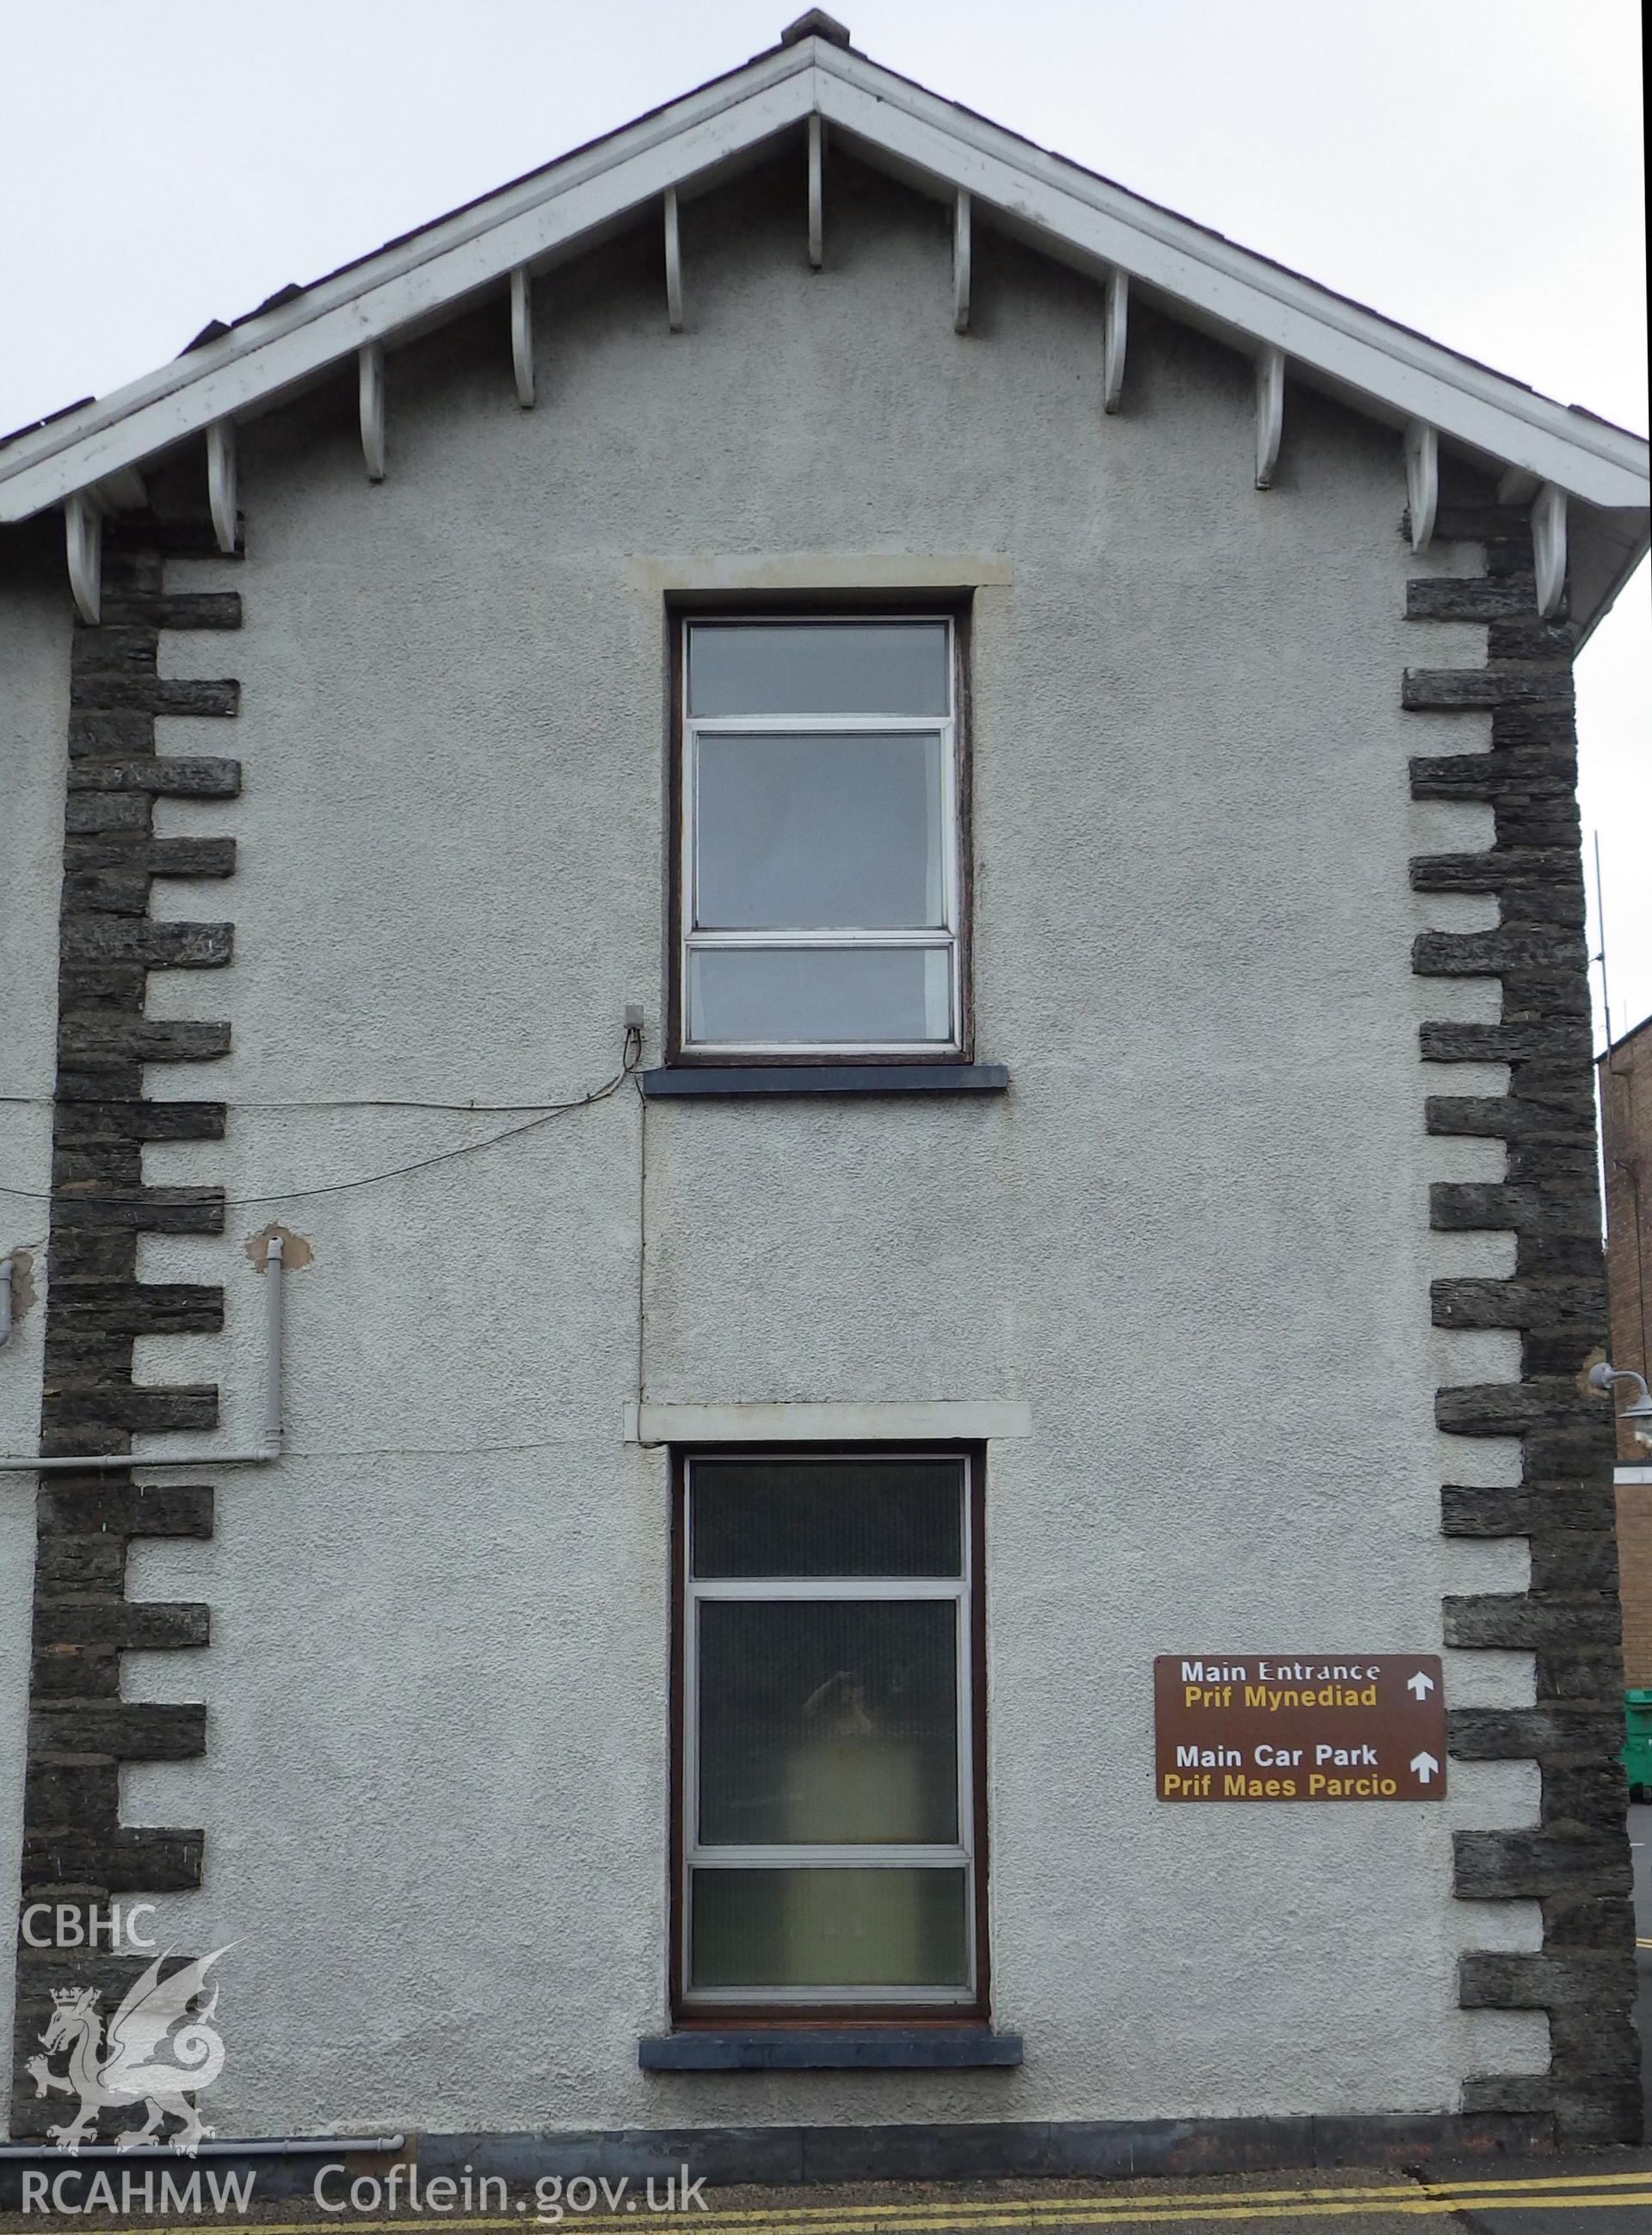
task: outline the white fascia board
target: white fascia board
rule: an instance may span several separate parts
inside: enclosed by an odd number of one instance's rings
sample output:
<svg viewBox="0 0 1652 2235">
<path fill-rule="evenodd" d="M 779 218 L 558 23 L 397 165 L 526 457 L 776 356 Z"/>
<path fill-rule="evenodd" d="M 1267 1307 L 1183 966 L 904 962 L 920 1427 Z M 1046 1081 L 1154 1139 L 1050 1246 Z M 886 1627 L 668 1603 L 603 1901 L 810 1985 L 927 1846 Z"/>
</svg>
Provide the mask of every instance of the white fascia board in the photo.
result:
<svg viewBox="0 0 1652 2235">
<path fill-rule="evenodd" d="M 153 373 L 0 450 L 0 522 L 25 519 L 119 468 L 154 456 L 216 421 L 265 404 L 359 351 L 508 279 L 515 266 L 535 265 L 698 175 L 746 152 L 810 115 L 815 105 L 811 40 L 682 102 L 474 207 L 437 224 Z"/>
<path fill-rule="evenodd" d="M 785 1443 L 975 1442 L 1032 1435 L 1030 1406 L 1017 1401 L 914 1400 L 904 1402 L 740 1402 L 724 1404 L 644 1403 L 625 1406 L 624 1440 L 644 1445 L 770 1445 Z"/>
<path fill-rule="evenodd" d="M 816 60 L 821 107 L 827 121 L 955 190 L 965 190 L 1019 225 L 1052 237 L 1103 272 L 1114 267 L 1248 343 L 1273 344 L 1293 363 L 1370 402 L 1395 423 L 1416 417 L 1491 458 L 1518 466 L 1594 505 L 1642 508 L 1649 501 L 1648 447 L 1640 438 L 1544 398 L 1086 173 L 841 49 L 823 47 Z"/>
</svg>

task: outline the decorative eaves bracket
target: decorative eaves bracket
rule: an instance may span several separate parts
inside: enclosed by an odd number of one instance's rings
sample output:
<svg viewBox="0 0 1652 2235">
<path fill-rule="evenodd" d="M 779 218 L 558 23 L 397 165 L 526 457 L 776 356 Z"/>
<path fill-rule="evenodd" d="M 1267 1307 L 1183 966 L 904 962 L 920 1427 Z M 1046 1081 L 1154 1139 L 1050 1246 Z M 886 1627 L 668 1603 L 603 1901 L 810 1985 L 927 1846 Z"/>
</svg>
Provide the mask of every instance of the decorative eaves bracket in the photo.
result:
<svg viewBox="0 0 1652 2235">
<path fill-rule="evenodd" d="M 954 199 L 954 331 L 961 335 L 969 330 L 971 299 L 973 212 L 971 194 L 960 190 Z"/>
<path fill-rule="evenodd" d="M 1438 435 L 1434 428 L 1419 420 L 1413 420 L 1407 424 L 1404 441 L 1412 551 L 1420 554 L 1427 549 L 1432 542 L 1438 508 L 1439 488 Z"/>
<path fill-rule="evenodd" d="M 526 267 L 518 265 L 510 273 L 510 327 L 514 377 L 518 403 L 522 409 L 533 409 L 536 397 L 532 313 L 532 291 L 530 276 Z"/>
<path fill-rule="evenodd" d="M 76 608 L 84 622 L 95 626 L 101 619 L 101 563 L 102 514 L 88 491 L 71 495 L 64 503 L 69 579 Z"/>
<path fill-rule="evenodd" d="M 1118 410 L 1121 397 L 1126 352 L 1129 295 L 1129 280 L 1127 273 L 1115 267 L 1109 274 L 1105 284 L 1103 392 L 1103 410 L 1111 415 Z"/>
<path fill-rule="evenodd" d="M 206 429 L 206 449 L 209 510 L 220 551 L 232 555 L 238 547 L 238 506 L 235 426 L 231 419 L 214 421 Z"/>
<path fill-rule="evenodd" d="M 358 352 L 358 394 L 361 442 L 368 479 L 376 483 L 384 480 L 386 469 L 384 351 L 383 343 L 374 342 L 363 345 Z"/>
<path fill-rule="evenodd" d="M 823 124 L 819 114 L 812 112 L 808 121 L 807 210 L 809 262 L 813 270 L 819 272 L 823 266 Z"/>
<path fill-rule="evenodd" d="M 670 187 L 663 197 L 664 249 L 668 329 L 673 335 L 684 331 L 684 322 L 679 212 L 677 191 Z"/>
<path fill-rule="evenodd" d="M 1261 491 L 1271 488 L 1281 447 L 1285 379 L 1285 360 L 1282 350 L 1268 345 L 1257 353 L 1255 371 L 1256 432 L 1255 486 Z"/>
<path fill-rule="evenodd" d="M 1544 619 L 1551 618 L 1557 610 L 1564 593 L 1568 557 L 1567 497 L 1564 490 L 1550 482 L 1540 488 L 1531 507 L 1531 521 L 1537 611 Z"/>
<path fill-rule="evenodd" d="M 67 563 L 72 595 L 78 613 L 88 626 L 97 626 L 101 618 L 101 567 L 103 518 L 108 514 L 143 508 L 148 499 L 142 476 L 133 468 L 126 466 L 67 497 L 64 505 Z"/>
</svg>

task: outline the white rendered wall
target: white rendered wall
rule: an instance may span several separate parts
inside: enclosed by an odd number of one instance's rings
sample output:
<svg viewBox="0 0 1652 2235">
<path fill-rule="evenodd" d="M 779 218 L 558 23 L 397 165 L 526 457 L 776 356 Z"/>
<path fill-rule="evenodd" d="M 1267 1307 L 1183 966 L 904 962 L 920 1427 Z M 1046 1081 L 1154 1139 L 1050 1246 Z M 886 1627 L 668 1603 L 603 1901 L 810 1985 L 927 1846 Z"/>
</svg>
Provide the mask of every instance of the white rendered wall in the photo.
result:
<svg viewBox="0 0 1652 2235">
<path fill-rule="evenodd" d="M 1511 1266 L 1504 1237 L 1429 1235 L 1428 1181 L 1501 1176 L 1498 1145 L 1425 1137 L 1426 1091 L 1496 1091 L 1501 1072 L 1432 1080 L 1416 1059 L 1420 1018 L 1495 1015 L 1496 987 L 1413 980 L 1413 933 L 1486 921 L 1490 903 L 1414 898 L 1408 855 L 1490 842 L 1490 814 L 1409 801 L 1407 756 L 1485 744 L 1485 718 L 1403 716 L 1401 670 L 1483 658 L 1481 632 L 1405 624 L 1400 442 L 1290 390 L 1276 487 L 1254 490 L 1250 369 L 1142 315 L 1118 417 L 1100 414 L 1100 295 L 977 232 L 972 335 L 953 334 L 946 217 L 833 168 L 823 275 L 806 265 L 801 178 L 684 210 L 687 332 L 669 336 L 654 235 L 540 289 L 538 410 L 514 404 L 504 310 L 389 360 L 389 478 L 366 485 L 348 396 L 245 432 L 246 563 L 174 569 L 174 581 L 242 591 L 241 634 L 163 639 L 163 672 L 241 677 L 239 722 L 160 724 L 162 750 L 234 751 L 247 772 L 238 802 L 161 804 L 157 829 L 235 834 L 240 862 L 228 884 L 157 888 L 154 912 L 234 919 L 233 967 L 151 978 L 150 1013 L 231 1018 L 235 1052 L 220 1065 L 152 1069 L 151 1092 L 230 1100 L 226 1142 L 151 1148 L 149 1179 L 222 1183 L 239 1198 L 222 1241 L 144 1240 L 141 1275 L 226 1282 L 226 1334 L 139 1343 L 139 1378 L 220 1381 L 227 1441 L 257 1438 L 260 1285 L 242 1244 L 277 1215 L 315 1249 L 290 1282 L 290 1456 L 273 1471 L 220 1474 L 214 1540 L 135 1548 L 134 1593 L 208 1600 L 214 1638 L 205 1655 L 127 1656 L 127 1694 L 209 1702 L 206 1759 L 127 1773 L 128 1819 L 206 1826 L 205 1887 L 161 1904 L 164 1937 L 225 1957 L 220 2129 L 272 2133 L 366 2123 L 445 2129 L 1454 2109 L 1465 2073 L 1544 2065 L 1542 2017 L 1457 2009 L 1459 1949 L 1537 1943 L 1536 1911 L 1452 1902 L 1452 1829 L 1536 1821 L 1535 1769 L 1454 1763 L 1441 1806 L 1168 1808 L 1153 1799 L 1150 1662 L 1160 1650 L 1438 1649 L 1443 1591 L 1521 1587 L 1524 1548 L 1441 1540 L 1440 1482 L 1512 1479 L 1513 1449 L 1437 1437 L 1434 1387 L 1518 1372 L 1516 1338 L 1432 1331 L 1429 1278 Z M 659 1400 L 1025 1399 L 1035 1432 L 991 1452 L 988 1556 L 993 2015 L 1027 2041 L 1018 2073 L 664 2077 L 638 2072 L 636 2037 L 666 2024 L 667 1460 L 620 1441 L 637 1379 L 639 1106 L 630 1091 L 483 1155 L 344 1195 L 298 1192 L 479 1137 L 509 1118 L 252 1106 L 353 1098 L 536 1102 L 585 1093 L 615 1068 L 626 1000 L 662 1011 L 664 582 L 855 579 L 974 581 L 977 1051 L 1013 1076 L 1005 1100 L 656 1104 L 648 1112 L 646 1396 Z M 1531 1697 L 1520 1655 L 1448 1655 L 1455 1704 Z"/>
</svg>

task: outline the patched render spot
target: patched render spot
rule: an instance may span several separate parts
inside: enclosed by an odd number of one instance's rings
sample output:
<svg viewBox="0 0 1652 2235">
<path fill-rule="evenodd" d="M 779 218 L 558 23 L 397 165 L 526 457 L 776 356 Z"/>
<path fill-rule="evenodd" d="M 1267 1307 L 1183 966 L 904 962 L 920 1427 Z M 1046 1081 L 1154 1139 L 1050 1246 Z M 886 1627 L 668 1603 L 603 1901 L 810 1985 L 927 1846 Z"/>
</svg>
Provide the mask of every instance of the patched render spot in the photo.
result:
<svg viewBox="0 0 1652 2235">
<path fill-rule="evenodd" d="M 278 1222 L 272 1222 L 248 1238 L 245 1245 L 246 1255 L 257 1271 L 263 1273 L 266 1268 L 271 1242 L 279 1236 L 282 1245 L 282 1259 L 285 1270 L 290 1272 L 304 1268 L 313 1262 L 314 1249 L 311 1242 Z"/>
<path fill-rule="evenodd" d="M 33 1279 L 36 1245 L 19 1245 L 0 1258 L 0 1280 L 9 1277 L 10 1294 L 9 1324 L 19 1323 L 38 1300 L 38 1291 Z"/>
</svg>

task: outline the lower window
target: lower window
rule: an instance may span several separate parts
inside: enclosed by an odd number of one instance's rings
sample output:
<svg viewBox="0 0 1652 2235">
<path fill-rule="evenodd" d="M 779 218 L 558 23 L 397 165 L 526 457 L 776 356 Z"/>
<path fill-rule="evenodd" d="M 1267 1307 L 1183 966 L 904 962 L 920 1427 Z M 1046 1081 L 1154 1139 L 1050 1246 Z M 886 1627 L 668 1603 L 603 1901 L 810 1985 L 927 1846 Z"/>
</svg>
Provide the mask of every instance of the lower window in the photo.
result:
<svg viewBox="0 0 1652 2235">
<path fill-rule="evenodd" d="M 863 2007 L 867 2011 L 985 2008 L 979 1919 L 981 1906 L 979 1536 L 980 1461 L 970 1453 L 835 1452 L 693 1455 L 682 1461 L 678 2003 L 686 2012 Z"/>
</svg>

